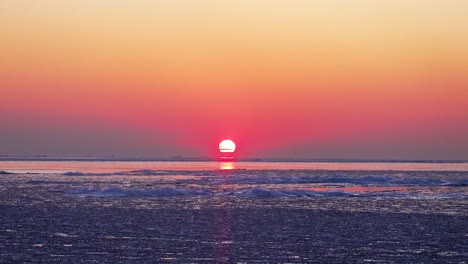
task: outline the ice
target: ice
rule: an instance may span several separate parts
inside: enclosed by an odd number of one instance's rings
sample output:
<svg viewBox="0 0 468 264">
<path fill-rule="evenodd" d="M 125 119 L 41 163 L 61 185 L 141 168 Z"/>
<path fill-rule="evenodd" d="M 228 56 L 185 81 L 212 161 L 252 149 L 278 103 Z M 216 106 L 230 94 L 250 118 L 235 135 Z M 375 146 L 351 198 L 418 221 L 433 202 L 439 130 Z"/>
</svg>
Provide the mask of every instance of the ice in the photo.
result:
<svg viewBox="0 0 468 264">
<path fill-rule="evenodd" d="M 73 171 L 69 171 L 71 172 L 67 172 L 63 173 L 63 175 L 68 176 L 86 176 L 90 174 L 81 173 L 83 172 Z"/>
<path fill-rule="evenodd" d="M 463 179 L 461 180 L 449 182 L 447 182 L 444 184 L 442 185 L 449 186 L 468 186 L 468 179 Z"/>
<path fill-rule="evenodd" d="M 197 170 L 197 166 L 174 169 L 175 165 L 163 166 L 140 163 L 134 166 L 119 165 L 111 168 L 109 164 L 87 166 L 75 162 L 72 166 L 40 173 L 34 168 L 21 174 L 17 168 L 1 167 L 0 174 L 14 171 L 15 175 L 0 175 L 0 212 L 1 262 L 22 263 L 32 261 L 58 263 L 92 262 L 105 263 L 158 263 L 170 261 L 180 263 L 214 262 L 245 263 L 263 262 L 274 263 L 339 263 L 368 261 L 372 262 L 423 263 L 463 263 L 466 258 L 466 225 L 468 213 L 468 171 L 313 170 L 309 169 L 274 169 L 275 163 L 267 164 L 269 169 Z M 106 170 L 98 170 L 98 166 L 106 166 Z"/>
<path fill-rule="evenodd" d="M 357 194 L 349 192 L 339 191 L 326 191 L 320 192 L 298 189 L 289 189 L 291 190 L 285 189 L 276 190 L 268 189 L 260 186 L 256 186 L 252 188 L 240 191 L 236 193 L 238 196 L 249 197 L 256 197 L 260 198 L 273 197 L 324 197 L 322 196 L 331 197 L 352 196 L 356 196 Z"/>
<path fill-rule="evenodd" d="M 53 234 L 55 235 L 53 236 L 60 237 L 72 237 L 70 235 L 65 233 L 58 232 Z"/>
<path fill-rule="evenodd" d="M 83 176 L 94 176 L 93 181 L 106 183 L 93 188 L 75 189 L 68 192 L 73 195 L 103 197 L 173 197 L 182 196 L 187 197 L 202 196 L 222 196 L 229 195 L 248 198 L 316 197 L 379 197 L 412 198 L 428 197 L 437 198 L 465 198 L 465 190 L 456 188 L 462 188 L 468 185 L 468 179 L 464 173 L 454 172 L 380 171 L 329 171 L 307 170 L 248 170 L 244 169 L 227 171 L 213 170 L 156 170 L 143 169 L 139 170 L 100 173 L 72 171 L 61 174 L 65 177 L 70 176 L 78 177 Z M 442 188 L 453 188 L 444 192 Z M 48 184 L 46 182 L 29 182 L 34 183 Z M 145 183 L 138 186 L 138 182 Z"/>
<path fill-rule="evenodd" d="M 254 187 L 254 188 L 246 190 L 237 193 L 241 196 L 250 197 L 278 197 L 289 196 L 289 195 L 283 192 L 274 190 L 270 190 L 259 186 Z"/>
<path fill-rule="evenodd" d="M 82 188 L 68 191 L 69 194 L 83 196 L 108 197 L 164 197 L 187 196 L 214 195 L 233 195 L 241 197 L 273 198 L 278 197 L 332 197 L 353 196 L 357 196 L 358 194 L 350 192 L 338 191 L 314 191 L 299 189 L 270 189 L 260 186 L 255 186 L 255 187 L 236 190 L 225 190 L 219 191 L 187 189 L 166 188 L 150 189 L 126 189 L 118 187 L 109 187 L 100 189 L 86 188 Z"/>
<path fill-rule="evenodd" d="M 143 176 L 150 175 L 163 175 L 167 173 L 167 171 L 163 170 L 154 170 L 145 169 L 141 170 L 135 170 L 127 172 L 123 172 L 122 174 L 129 175 L 139 175 Z"/>
<path fill-rule="evenodd" d="M 440 193 L 410 193 L 394 191 L 385 191 L 353 192 L 338 190 L 331 190 L 315 191 L 297 188 L 285 189 L 273 189 L 258 185 L 250 188 L 213 190 L 207 189 L 179 188 L 174 188 L 168 187 L 151 189 L 125 188 L 116 187 L 92 188 L 82 188 L 70 190 L 66 193 L 73 195 L 95 197 L 175 197 L 182 196 L 186 197 L 205 196 L 233 196 L 249 198 L 256 198 L 307 197 L 311 198 L 318 197 L 371 197 L 404 198 L 467 198 L 468 195 L 463 193 L 452 193 L 448 194 Z"/>
<path fill-rule="evenodd" d="M 69 194 L 84 196 L 110 197 L 163 197 L 184 196 L 188 196 L 207 195 L 213 193 L 208 190 L 181 189 L 172 188 L 166 187 L 167 188 L 149 189 L 125 189 L 118 187 L 108 187 L 110 188 L 97 189 L 87 188 L 83 188 L 70 191 L 69 190 Z"/>
<path fill-rule="evenodd" d="M 180 184 L 198 184 L 202 183 L 214 185 L 227 184 L 249 184 L 253 185 L 272 184 L 320 184 L 343 185 L 376 186 L 468 186 L 468 178 L 459 179 L 457 174 L 446 172 L 429 173 L 427 172 L 391 172 L 383 171 L 365 175 L 358 171 L 349 171 L 344 174 L 337 174 L 334 172 L 307 170 L 237 170 L 227 171 L 207 170 L 203 171 L 151 170 L 144 169 L 140 170 L 106 173 L 100 173 L 72 171 L 61 174 L 67 176 L 119 176 L 123 177 L 144 176 L 152 176 L 156 179 L 161 179 L 173 176 L 190 176 L 187 178 L 179 181 Z M 450 179 L 451 174 L 455 176 L 455 179 Z"/>
<path fill-rule="evenodd" d="M 466 186 L 468 182 L 468 179 L 456 180 L 446 180 L 426 178 L 406 178 L 400 177 L 378 176 L 355 177 L 345 176 L 328 176 L 322 177 L 310 176 L 270 177 L 265 177 L 261 175 L 255 176 L 231 175 L 230 177 L 221 179 L 219 180 L 224 183 L 235 184 L 249 183 L 254 184 L 322 184 L 345 185 L 364 185 L 387 186 L 462 186 Z"/>
<path fill-rule="evenodd" d="M 10 263 L 38 262 L 63 263 L 91 262 L 102 263 L 159 263 L 163 262 L 192 263 L 206 262 L 251 263 L 259 262 L 278 263 L 353 263 L 366 261 L 388 263 L 463 263 L 466 258 L 466 225 L 468 213 L 468 169 L 463 171 L 366 170 L 330 170 L 296 169 L 297 163 L 288 165 L 272 163 L 264 164 L 267 169 L 246 169 L 220 170 L 217 164 L 205 165 L 198 163 L 183 164 L 181 169 L 177 163 L 95 163 L 91 166 L 81 162 L 57 164 L 48 162 L 39 166 L 31 162 L 28 169 L 0 166 L 0 174 L 16 173 L 12 175 L 0 175 L 0 212 L 1 262 Z"/>
</svg>

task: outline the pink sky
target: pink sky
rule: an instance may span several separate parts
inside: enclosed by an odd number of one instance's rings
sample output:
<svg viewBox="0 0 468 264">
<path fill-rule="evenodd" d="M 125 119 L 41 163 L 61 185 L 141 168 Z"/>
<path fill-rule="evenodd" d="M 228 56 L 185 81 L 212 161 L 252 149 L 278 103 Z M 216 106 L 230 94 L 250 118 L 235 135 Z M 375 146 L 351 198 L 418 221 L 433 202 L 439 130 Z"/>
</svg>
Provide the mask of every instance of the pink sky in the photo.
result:
<svg viewBox="0 0 468 264">
<path fill-rule="evenodd" d="M 100 156 L 109 155 L 124 157 L 216 156 L 218 141 L 229 138 L 237 142 L 237 157 L 387 159 L 468 159 L 468 16 L 468 5 L 462 1 L 376 1 L 359 0 L 349 4 L 344 1 L 216 1 L 212 0 L 136 1 L 54 1 L 50 0 L 29 2 L 7 0 L 0 3 L 0 122 L 0 155 Z"/>
</svg>

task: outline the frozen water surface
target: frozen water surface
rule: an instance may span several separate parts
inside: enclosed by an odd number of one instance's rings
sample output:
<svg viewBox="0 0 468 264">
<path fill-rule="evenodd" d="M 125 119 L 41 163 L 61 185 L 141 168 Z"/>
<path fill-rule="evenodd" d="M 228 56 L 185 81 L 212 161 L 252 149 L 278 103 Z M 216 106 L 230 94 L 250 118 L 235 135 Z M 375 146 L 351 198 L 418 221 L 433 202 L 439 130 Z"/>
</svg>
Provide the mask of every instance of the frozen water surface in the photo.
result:
<svg viewBox="0 0 468 264">
<path fill-rule="evenodd" d="M 77 262 L 138 263 L 146 262 L 199 263 L 324 263 L 364 262 L 405 263 L 468 263 L 468 165 L 464 163 L 449 164 L 425 163 L 246 163 L 220 164 L 209 162 L 25 162 L 0 162 L 0 262 L 46 262 L 73 263 Z"/>
</svg>

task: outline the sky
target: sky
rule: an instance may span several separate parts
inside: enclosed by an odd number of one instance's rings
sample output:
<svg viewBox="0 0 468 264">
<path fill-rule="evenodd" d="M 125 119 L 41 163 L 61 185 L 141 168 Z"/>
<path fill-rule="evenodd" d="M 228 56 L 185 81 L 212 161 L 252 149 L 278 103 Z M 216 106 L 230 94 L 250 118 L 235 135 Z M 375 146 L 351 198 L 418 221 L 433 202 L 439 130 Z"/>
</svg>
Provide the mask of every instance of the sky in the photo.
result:
<svg viewBox="0 0 468 264">
<path fill-rule="evenodd" d="M 230 1 L 208 0 L 45 0 L 41 1 L 1 0 L 0 6 L 0 155 L 19 156 L 43 155 L 65 157 L 92 156 L 141 157 L 217 157 L 219 140 L 229 138 L 237 143 L 236 157 L 363 159 L 468 159 L 468 15 L 468 1 L 460 0 L 314 0 L 246 0 Z"/>
</svg>

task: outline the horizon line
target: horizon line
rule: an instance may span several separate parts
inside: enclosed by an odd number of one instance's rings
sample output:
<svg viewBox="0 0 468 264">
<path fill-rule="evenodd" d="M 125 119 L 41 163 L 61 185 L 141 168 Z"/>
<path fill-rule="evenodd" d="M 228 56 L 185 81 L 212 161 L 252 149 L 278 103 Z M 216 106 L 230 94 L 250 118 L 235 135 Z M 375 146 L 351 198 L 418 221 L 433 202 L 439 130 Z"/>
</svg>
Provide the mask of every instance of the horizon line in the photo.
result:
<svg viewBox="0 0 468 264">
<path fill-rule="evenodd" d="M 65 156 L 67 157 L 41 155 L 31 156 L 16 156 L 0 155 L 0 161 L 84 161 L 133 162 L 139 161 L 144 162 L 176 162 L 180 161 L 191 162 L 226 162 L 219 159 L 219 157 L 186 157 L 182 156 L 162 157 L 128 157 L 106 156 Z M 321 158 L 276 158 L 266 157 L 262 158 L 254 157 L 247 157 L 243 158 L 234 158 L 231 162 L 351 162 L 368 162 L 370 163 L 386 162 L 419 163 L 467 163 L 468 160 L 462 160 L 458 159 L 454 160 L 450 159 L 369 159 L 363 158 L 357 159 Z"/>
</svg>

